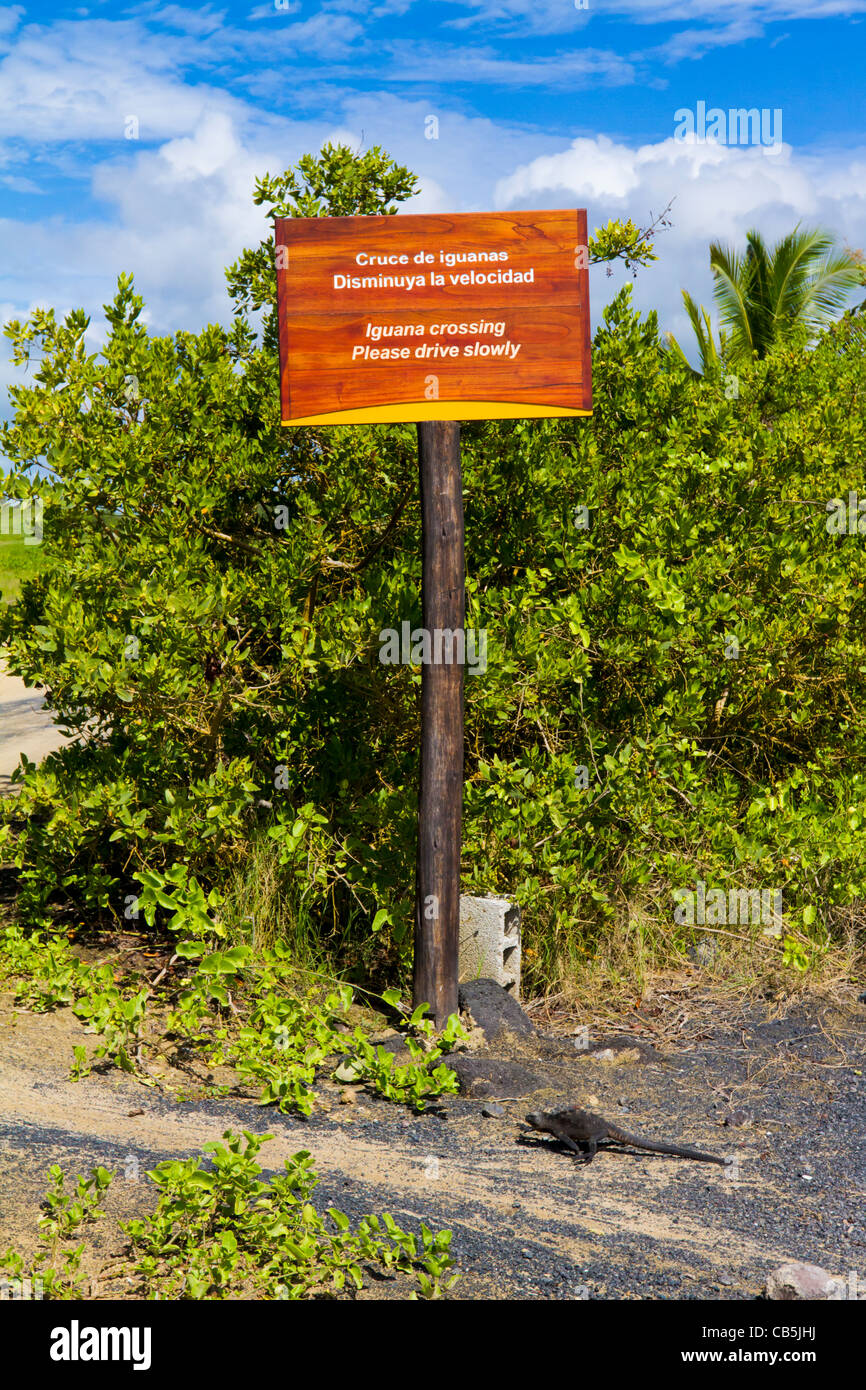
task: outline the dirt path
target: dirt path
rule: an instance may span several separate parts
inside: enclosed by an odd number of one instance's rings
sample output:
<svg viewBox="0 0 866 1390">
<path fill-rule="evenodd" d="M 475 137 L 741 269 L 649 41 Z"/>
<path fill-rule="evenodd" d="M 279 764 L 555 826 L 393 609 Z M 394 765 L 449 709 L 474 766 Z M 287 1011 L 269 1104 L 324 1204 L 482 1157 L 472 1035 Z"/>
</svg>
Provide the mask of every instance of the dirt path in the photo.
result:
<svg viewBox="0 0 866 1390">
<path fill-rule="evenodd" d="M 82 1028 L 67 1009 L 52 1015 L 13 1014 L 7 994 L 0 1010 L 0 1245 L 30 1243 L 50 1163 L 73 1175 L 99 1163 L 116 1171 L 114 1216 L 152 1209 L 155 1198 L 145 1170 L 166 1157 L 190 1157 L 229 1128 L 272 1133 L 260 1159 L 271 1172 L 299 1148 L 310 1150 L 320 1179 L 316 1205 L 338 1207 L 353 1216 L 386 1209 L 411 1230 L 419 1220 L 454 1231 L 452 1248 L 463 1276 L 454 1293 L 460 1298 L 749 1299 L 759 1296 L 767 1271 L 790 1257 L 810 1260 L 846 1277 L 855 1270 L 866 1291 L 866 1087 L 863 1080 L 864 1031 L 856 1012 L 831 1020 L 821 1006 L 803 1006 L 785 1020 L 770 1021 L 764 1012 L 744 1013 L 650 1061 L 603 1062 L 589 1054 L 547 1069 L 552 1085 L 529 1098 L 503 1099 L 503 1116 L 485 1118 L 480 1101 L 447 1098 L 440 1114 L 408 1115 L 404 1109 L 370 1098 L 342 1106 L 338 1088 L 323 1080 L 318 1111 L 306 1122 L 242 1100 L 196 1100 L 180 1104 L 113 1071 L 75 1083 L 67 1079 L 72 1045 L 85 1039 Z M 740 1157 L 738 1181 L 714 1166 L 652 1155 L 609 1151 L 582 1167 L 542 1139 L 517 1139 L 526 1110 L 563 1101 L 593 1106 L 630 1129 Z M 388 1297 L 388 1283 L 374 1286 L 367 1296 Z"/>
<path fill-rule="evenodd" d="M 21 753 L 38 763 L 50 752 L 70 741 L 63 736 L 44 707 L 45 698 L 42 692 L 29 688 L 19 677 L 8 674 L 0 656 L 0 796 L 9 792 L 11 774 L 19 763 Z"/>
</svg>

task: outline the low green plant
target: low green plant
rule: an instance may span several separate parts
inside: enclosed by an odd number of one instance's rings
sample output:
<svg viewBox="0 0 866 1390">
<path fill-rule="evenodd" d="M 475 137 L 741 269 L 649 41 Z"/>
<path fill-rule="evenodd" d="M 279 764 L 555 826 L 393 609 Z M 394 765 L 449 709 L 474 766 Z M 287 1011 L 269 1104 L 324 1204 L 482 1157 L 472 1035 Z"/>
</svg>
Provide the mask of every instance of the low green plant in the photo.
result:
<svg viewBox="0 0 866 1390">
<path fill-rule="evenodd" d="M 53 1183 L 42 1200 L 44 1213 L 39 1220 L 39 1240 L 43 1247 L 28 1264 L 20 1253 L 9 1248 L 0 1259 L 0 1270 L 6 1278 L 21 1281 L 27 1280 L 45 1298 L 66 1300 L 82 1298 L 84 1277 L 80 1270 L 86 1243 L 81 1242 L 69 1250 L 68 1244 L 79 1232 L 80 1227 L 93 1224 L 106 1214 L 100 1204 L 106 1194 L 114 1175 L 101 1167 L 92 1168 L 90 1178 L 78 1177 L 73 1192 L 66 1192 L 64 1175 L 59 1165 L 53 1164 L 48 1171 Z"/>
<path fill-rule="evenodd" d="M 445 1063 L 436 1064 L 464 1034 L 456 1015 L 450 1018 L 440 1038 L 435 1040 L 433 1022 L 423 1017 L 428 1006 L 419 1006 L 408 1023 L 418 1036 L 407 1035 L 404 1041 L 413 1058 L 410 1064 L 398 1065 L 391 1051 L 372 1044 L 360 1026 L 350 1033 L 339 1031 L 354 997 L 351 987 L 343 985 L 320 1001 L 316 990 L 304 998 L 290 998 L 271 990 L 254 1004 L 249 1026 L 230 1038 L 225 1031 L 208 1057 L 211 1064 L 225 1062 L 238 1070 L 242 1077 L 264 1083 L 259 1102 L 311 1114 L 314 1102 L 313 1088 L 317 1070 L 336 1054 L 343 1058 L 336 1073 L 338 1079 L 363 1083 L 386 1098 L 422 1111 L 430 1097 L 458 1091 L 457 1077 Z M 385 1002 L 394 1005 L 397 991 L 386 991 Z"/>
<path fill-rule="evenodd" d="M 70 1238 L 81 1225 L 94 1222 L 105 1214 L 100 1205 L 112 1181 L 113 1174 L 101 1167 L 93 1168 L 89 1179 L 78 1176 L 73 1193 L 66 1192 L 64 1174 L 59 1165 L 53 1164 L 48 1170 L 54 1184 L 46 1194 L 43 1203 L 46 1213 L 39 1221 L 41 1238 L 52 1243 Z"/>
<path fill-rule="evenodd" d="M 251 947 L 222 945 L 216 923 L 193 887 L 195 937 L 178 941 L 171 963 L 181 972 L 170 976 L 158 1002 L 169 1005 L 159 1029 L 200 1050 L 208 1064 L 234 1067 L 243 1082 L 260 1084 L 260 1103 L 309 1115 L 313 1109 L 315 1076 L 332 1058 L 342 1057 L 345 1078 L 361 1082 L 386 1098 L 422 1111 L 428 1098 L 457 1091 L 456 1075 L 441 1060 L 463 1033 L 456 1016 L 451 1018 L 438 1040 L 423 1005 L 407 1020 L 406 1044 L 413 1061 L 399 1066 L 390 1052 L 372 1044 L 360 1026 L 350 1031 L 346 1020 L 355 995 L 351 986 L 342 983 L 324 993 L 320 981 L 294 969 L 288 949 L 280 943 L 253 958 Z M 93 1059 L 105 1059 L 149 1086 L 158 1084 L 147 1068 L 146 1023 L 155 995 L 133 978 L 117 980 L 110 964 L 90 965 L 78 959 L 65 937 L 26 932 L 18 925 L 6 928 L 0 942 L 0 970 L 17 981 L 16 1000 L 40 1011 L 66 1005 L 101 1039 L 90 1058 L 84 1045 L 76 1045 L 70 1076 L 77 1081 L 89 1074 Z M 189 885 L 178 875 L 156 877 L 146 886 L 155 901 L 174 880 L 173 906 L 181 915 L 180 929 L 190 930 Z M 381 999 L 390 1008 L 399 1008 L 399 991 L 387 990 Z"/>
<path fill-rule="evenodd" d="M 362 1289 L 364 1264 L 415 1275 L 422 1298 L 439 1298 L 453 1283 L 450 1231 L 434 1234 L 422 1224 L 420 1238 L 400 1229 L 388 1213 L 363 1218 L 354 1232 L 346 1214 L 329 1208 L 326 1220 L 308 1200 L 318 1181 L 308 1151 L 300 1151 L 284 1162 L 284 1172 L 264 1182 L 257 1156 L 263 1144 L 274 1136 L 224 1131 L 224 1143 L 204 1145 L 212 1160 L 212 1171 L 204 1170 L 200 1158 L 162 1163 L 148 1175 L 161 1191 L 154 1215 L 124 1225 L 135 1261 L 134 1268 L 149 1298 L 219 1299 L 239 1296 L 297 1300 L 316 1294 Z"/>
<path fill-rule="evenodd" d="M 147 1174 L 160 1192 L 153 1214 L 119 1225 L 129 1244 L 121 1266 L 138 1284 L 134 1295 L 151 1299 L 222 1299 L 243 1297 L 297 1300 L 320 1294 L 352 1293 L 363 1288 L 365 1267 L 412 1276 L 417 1285 L 408 1298 L 440 1299 L 456 1282 L 449 1230 L 434 1233 L 422 1222 L 418 1236 L 402 1230 L 388 1213 L 363 1217 L 354 1231 L 346 1214 L 330 1207 L 322 1217 L 309 1199 L 318 1182 L 309 1151 L 300 1151 L 284 1161 L 284 1171 L 264 1182 L 257 1156 L 263 1144 L 274 1136 L 224 1131 L 224 1141 L 204 1145 L 213 1166 L 205 1170 L 201 1157 L 163 1162 Z M 70 1299 L 83 1297 L 85 1241 L 70 1250 L 64 1247 L 80 1230 L 106 1215 L 100 1204 L 114 1176 L 103 1168 L 94 1168 L 89 1179 L 78 1176 L 73 1192 L 66 1192 L 63 1171 L 54 1164 L 38 1238 L 45 1248 L 29 1262 L 11 1248 L 0 1259 L 0 1274 L 11 1280 L 29 1279 L 46 1299 Z"/>
<path fill-rule="evenodd" d="M 61 1005 L 73 1004 L 87 981 L 93 978 L 93 968 L 85 965 L 71 952 L 67 938 L 55 933 L 26 930 L 15 921 L 0 930 L 0 979 L 14 979 L 16 983 L 16 1000 L 34 1012 L 47 1012 Z"/>
<path fill-rule="evenodd" d="M 103 990 L 90 990 L 75 1003 L 72 1011 L 87 1024 L 88 1031 L 101 1035 L 102 1040 L 94 1053 L 97 1058 L 105 1057 L 113 1061 L 123 1070 L 130 1073 L 137 1071 L 141 1080 L 147 1079 L 141 1071 L 142 1029 L 144 1025 L 148 995 L 144 989 L 126 998 L 114 984 Z M 83 1049 L 77 1048 L 75 1053 L 78 1070 L 76 1077 L 82 1075 L 80 1053 Z"/>
<path fill-rule="evenodd" d="M 392 1052 L 380 1045 L 374 1046 L 360 1028 L 356 1028 L 350 1042 L 345 1045 L 346 1057 L 339 1070 L 340 1079 L 363 1082 L 385 1098 L 408 1104 L 416 1111 L 423 1111 L 429 1097 L 458 1091 L 457 1075 L 446 1064 L 434 1065 L 445 1054 L 451 1051 L 455 1042 L 466 1035 L 456 1015 L 451 1015 L 439 1039 L 435 1041 L 433 1021 L 424 1017 L 429 1007 L 425 1004 L 418 1007 L 408 1020 L 408 1024 L 419 1036 L 406 1035 L 405 1044 L 413 1059 L 410 1064 L 398 1065 Z M 385 1002 L 395 1002 L 388 991 Z"/>
<path fill-rule="evenodd" d="M 790 936 L 785 936 L 783 943 L 783 964 L 801 973 L 805 973 L 809 968 L 811 961 L 810 953 L 803 943 Z"/>
<path fill-rule="evenodd" d="M 222 1060 L 235 1067 L 243 1078 L 262 1082 L 261 1104 L 277 1104 L 280 1110 L 292 1108 L 307 1116 L 312 1112 L 314 1100 L 313 1089 L 316 1072 L 344 1044 L 344 1036 L 335 1030 L 334 1024 L 342 1020 L 352 1001 L 352 988 L 343 986 L 320 1002 L 313 996 L 291 998 L 271 990 L 254 1003 L 249 1025 L 211 1054 L 211 1061 Z"/>
</svg>

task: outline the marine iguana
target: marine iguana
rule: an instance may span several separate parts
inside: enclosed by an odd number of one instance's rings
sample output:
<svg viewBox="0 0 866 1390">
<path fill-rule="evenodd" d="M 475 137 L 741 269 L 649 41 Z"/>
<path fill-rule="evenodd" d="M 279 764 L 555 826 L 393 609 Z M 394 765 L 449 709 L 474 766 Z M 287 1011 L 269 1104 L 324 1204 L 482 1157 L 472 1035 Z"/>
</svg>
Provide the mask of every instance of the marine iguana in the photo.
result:
<svg viewBox="0 0 866 1390">
<path fill-rule="evenodd" d="M 691 1148 L 664 1144 L 625 1132 L 598 1115 L 576 1108 L 567 1108 L 556 1112 L 533 1112 L 526 1115 L 526 1123 L 536 1130 L 550 1133 L 589 1163 L 596 1155 L 598 1144 L 606 1140 L 629 1145 L 652 1152 L 726 1165 L 727 1159 Z"/>
</svg>

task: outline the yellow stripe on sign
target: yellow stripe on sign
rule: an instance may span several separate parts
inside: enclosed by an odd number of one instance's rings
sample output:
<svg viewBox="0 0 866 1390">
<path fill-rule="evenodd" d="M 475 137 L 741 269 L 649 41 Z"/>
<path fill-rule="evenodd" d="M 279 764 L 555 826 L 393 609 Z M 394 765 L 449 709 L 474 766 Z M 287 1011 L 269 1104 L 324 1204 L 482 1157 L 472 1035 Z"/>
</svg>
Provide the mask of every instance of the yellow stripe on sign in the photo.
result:
<svg viewBox="0 0 866 1390">
<path fill-rule="evenodd" d="M 434 420 L 456 420 L 511 418 L 531 418 L 589 416 L 593 411 L 551 405 L 505 402 L 461 401 L 430 401 L 386 405 L 375 407 L 359 408 L 282 420 L 283 425 L 298 426 L 321 424 L 355 424 L 410 423 Z"/>
</svg>

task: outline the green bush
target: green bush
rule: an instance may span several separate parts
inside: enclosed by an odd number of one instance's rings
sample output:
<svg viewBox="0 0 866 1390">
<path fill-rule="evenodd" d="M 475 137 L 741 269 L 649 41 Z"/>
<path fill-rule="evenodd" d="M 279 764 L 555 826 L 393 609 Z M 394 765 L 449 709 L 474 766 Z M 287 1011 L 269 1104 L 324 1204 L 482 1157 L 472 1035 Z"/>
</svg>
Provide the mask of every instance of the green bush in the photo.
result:
<svg viewBox="0 0 866 1390">
<path fill-rule="evenodd" d="M 19 870 L 24 917 L 45 924 L 55 905 L 116 922 L 133 913 L 144 875 L 187 872 L 233 934 L 237 886 L 265 838 L 278 853 L 276 888 L 356 974 L 408 953 L 414 884 L 420 668 L 379 664 L 379 629 L 420 622 L 420 540 L 414 427 L 281 428 L 270 263 L 265 243 L 229 270 L 235 325 L 157 338 L 146 331 L 130 276 L 121 276 L 102 352 L 85 352 L 86 315 L 42 310 L 7 328 L 18 364 L 34 360 L 30 385 L 13 388 L 16 417 L 0 434 L 18 473 L 46 457 L 58 480 L 43 542 L 52 562 L 0 619 L 13 670 L 49 688 L 51 705 L 80 739 L 27 773 L 1 833 Z M 638 900 L 674 929 L 670 890 L 702 878 L 726 888 L 761 884 L 783 890 L 787 921 L 822 943 L 842 907 L 855 912 L 865 892 L 859 829 L 864 816 L 864 539 L 828 533 L 826 502 L 856 489 L 864 450 L 864 317 L 850 314 L 809 349 L 792 335 L 734 377 L 699 381 L 661 349 L 655 314 L 641 319 L 625 290 L 609 306 L 593 343 L 593 418 L 466 423 L 462 431 L 467 543 L 467 625 L 488 631 L 487 672 L 467 678 L 463 890 L 509 893 L 525 908 L 530 986 L 547 984 Z M 258 188 L 279 216 L 305 210 L 289 174 Z M 324 160 L 318 195 L 325 212 L 339 176 Z M 381 210 L 410 186 L 380 174 Z"/>
</svg>

